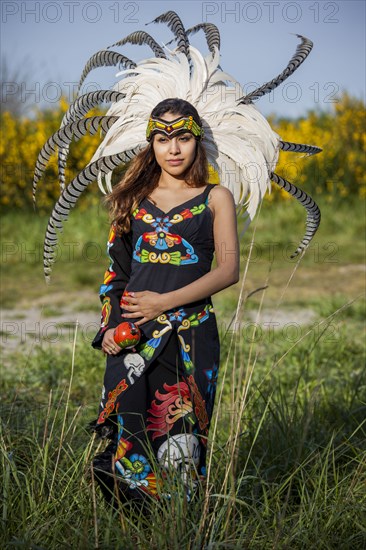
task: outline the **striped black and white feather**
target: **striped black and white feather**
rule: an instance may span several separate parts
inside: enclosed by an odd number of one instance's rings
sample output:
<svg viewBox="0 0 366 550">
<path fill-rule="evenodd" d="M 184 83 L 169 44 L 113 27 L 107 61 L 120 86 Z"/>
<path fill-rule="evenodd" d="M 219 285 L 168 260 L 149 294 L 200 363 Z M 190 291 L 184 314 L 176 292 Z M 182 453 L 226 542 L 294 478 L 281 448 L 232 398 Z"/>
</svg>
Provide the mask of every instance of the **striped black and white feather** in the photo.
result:
<svg viewBox="0 0 366 550">
<path fill-rule="evenodd" d="M 286 142 L 281 140 L 280 143 L 280 149 L 287 152 L 297 152 L 304 153 L 308 156 L 311 156 L 319 153 L 323 150 L 322 149 L 316 146 L 305 144 L 301 144 L 290 142 Z"/>
<path fill-rule="evenodd" d="M 146 125 L 152 109 L 162 100 L 173 97 L 185 99 L 195 106 L 203 120 L 204 136 L 203 141 L 210 164 L 218 171 L 221 184 L 231 190 L 239 213 L 243 210 L 250 222 L 265 194 L 271 190 L 271 180 L 296 198 L 307 211 L 306 233 L 294 255 L 300 254 L 308 245 L 320 224 L 320 210 L 310 196 L 274 172 L 280 150 L 314 155 L 322 151 L 319 147 L 285 141 L 273 130 L 254 105 L 253 101 L 274 90 L 302 64 L 312 50 L 312 41 L 298 34 L 301 41 L 286 68 L 279 75 L 250 94 L 245 96 L 240 83 L 220 68 L 220 36 L 218 28 L 211 23 L 201 23 L 186 30 L 179 16 L 174 11 L 168 11 L 154 19 L 153 23 L 166 23 L 174 35 L 177 47 L 171 50 L 158 44 L 153 37 L 143 31 L 135 31 L 112 46 L 122 46 L 128 43 L 149 46 L 155 56 L 139 62 L 133 61 L 109 49 L 98 52 L 88 60 L 80 79 L 80 87 L 90 71 L 98 67 L 116 65 L 123 69 L 115 76 L 120 77 L 113 90 L 103 90 L 83 95 L 75 100 L 63 118 L 60 129 L 46 143 L 40 153 L 35 167 L 34 192 L 50 156 L 59 147 L 59 174 L 61 193 L 49 220 L 44 247 L 44 271 L 48 280 L 54 260 L 58 234 L 82 192 L 95 180 L 104 194 L 103 178 L 108 193 L 112 190 L 112 172 L 119 164 L 129 162 L 146 144 Z M 94 133 L 100 128 L 105 135 L 86 168 L 65 188 L 65 168 L 69 145 L 72 139 L 78 139 L 88 133 Z M 204 32 L 210 54 L 205 56 L 189 43 L 188 36 L 200 31 Z M 105 116 L 83 119 L 88 111 L 103 102 L 112 103 Z"/>
<path fill-rule="evenodd" d="M 93 136 L 100 128 L 104 135 L 118 119 L 118 117 L 99 116 L 95 116 L 73 122 L 64 126 L 50 137 L 44 145 L 37 158 L 33 183 L 33 201 L 35 202 L 36 197 L 37 183 L 42 176 L 50 158 L 55 152 L 57 147 L 63 149 L 68 148 L 72 140 L 76 141 L 88 133 Z"/>
<path fill-rule="evenodd" d="M 219 30 L 215 24 L 211 23 L 201 23 L 186 30 L 186 34 L 188 35 L 197 33 L 199 30 L 203 30 L 205 34 L 207 45 L 210 52 L 215 53 L 215 48 L 220 49 L 220 43 L 221 43 Z M 166 43 L 166 47 L 172 43 L 175 42 L 175 38 Z"/>
<path fill-rule="evenodd" d="M 126 154 L 123 153 L 106 157 L 102 157 L 91 163 L 81 172 L 72 181 L 62 192 L 51 214 L 48 224 L 45 237 L 43 259 L 44 257 L 44 271 L 47 283 L 49 278 L 55 258 L 55 249 L 58 243 L 58 232 L 62 232 L 63 228 L 63 224 L 68 218 L 70 212 L 85 189 L 96 180 L 99 174 L 103 174 L 113 170 L 122 163 L 126 162 Z"/>
<path fill-rule="evenodd" d="M 219 50 L 221 45 L 219 29 L 212 23 L 201 23 L 186 30 L 187 35 L 194 34 L 200 30 L 203 30 L 205 35 L 208 48 L 210 52 L 215 53 L 215 47 Z"/>
<path fill-rule="evenodd" d="M 171 31 L 173 32 L 177 41 L 178 47 L 178 51 L 182 52 L 187 58 L 189 62 L 191 61 L 188 36 L 186 31 L 180 18 L 174 11 L 168 11 L 154 19 L 151 23 L 166 23 Z"/>
<path fill-rule="evenodd" d="M 109 50 L 101 50 L 97 52 L 89 58 L 84 68 L 81 76 L 79 82 L 77 90 L 76 95 L 78 95 L 81 89 L 83 83 L 87 77 L 90 72 L 94 69 L 101 67 L 110 66 L 115 66 L 119 69 L 125 68 L 128 69 L 133 68 L 137 64 L 125 56 L 117 52 Z"/>
<path fill-rule="evenodd" d="M 139 45 L 146 45 L 150 47 L 156 57 L 165 59 L 166 55 L 164 51 L 151 35 L 144 31 L 137 31 L 132 33 L 125 38 L 115 43 L 107 48 L 122 46 L 128 43 Z"/>
<path fill-rule="evenodd" d="M 118 92 L 111 90 L 100 90 L 98 91 L 92 92 L 82 95 L 73 102 L 63 117 L 60 128 L 61 129 L 66 125 L 73 121 L 80 120 L 88 111 L 104 102 L 112 102 L 123 99 L 123 96 Z M 58 160 L 58 168 L 60 187 L 62 191 L 65 185 L 65 171 L 69 147 L 59 147 Z"/>
<path fill-rule="evenodd" d="M 259 98 L 271 92 L 286 80 L 291 75 L 292 75 L 305 60 L 312 50 L 313 42 L 305 37 L 297 34 L 296 36 L 301 39 L 301 43 L 298 45 L 295 53 L 284 70 L 272 80 L 266 83 L 246 96 L 239 99 L 239 103 L 249 104 Z"/>
<path fill-rule="evenodd" d="M 288 193 L 297 199 L 302 206 L 306 209 L 307 213 L 306 226 L 306 230 L 305 234 L 296 250 L 291 256 L 291 259 L 298 255 L 306 249 L 317 230 L 320 224 L 321 216 L 320 209 L 313 199 L 304 191 L 280 176 L 272 172 L 271 176 L 271 180 L 275 182 L 278 186 L 282 188 Z"/>
</svg>

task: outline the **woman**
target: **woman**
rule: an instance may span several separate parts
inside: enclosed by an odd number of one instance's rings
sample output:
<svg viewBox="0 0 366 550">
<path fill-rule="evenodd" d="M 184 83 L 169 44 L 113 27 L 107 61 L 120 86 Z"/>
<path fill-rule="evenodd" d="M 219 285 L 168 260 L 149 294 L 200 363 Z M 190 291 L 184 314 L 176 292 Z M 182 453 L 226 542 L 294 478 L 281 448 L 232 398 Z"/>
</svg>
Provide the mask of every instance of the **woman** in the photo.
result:
<svg viewBox="0 0 366 550">
<path fill-rule="evenodd" d="M 203 133 L 201 120 L 195 108 L 186 101 L 177 98 L 163 100 L 152 111 L 147 130 L 149 145 L 135 157 L 121 182 L 115 186 L 107 199 L 113 221 L 108 243 L 108 251 L 111 262 L 101 289 L 101 299 L 103 303 L 101 328 L 93 343 L 107 354 L 107 365 L 100 411 L 96 429 L 114 438 L 108 449 L 94 460 L 94 471 L 107 499 L 111 498 L 116 479 L 121 497 L 142 499 L 146 494 L 157 495 L 156 464 L 160 465 L 164 474 L 173 468 L 179 471 L 188 490 L 204 477 L 208 430 L 213 407 L 220 356 L 220 347 L 216 320 L 211 295 L 237 282 L 239 278 L 239 250 L 234 199 L 230 191 L 223 187 L 207 183 L 208 167 L 205 150 L 201 142 Z M 131 350 L 120 350 L 113 339 L 114 327 L 126 320 L 134 322 L 142 331 L 141 341 Z M 215 252 L 217 267 L 211 271 L 211 264 Z"/>
<path fill-rule="evenodd" d="M 95 471 L 107 495 L 111 497 L 115 470 L 130 496 L 156 493 L 153 465 L 157 462 L 166 469 L 173 464 L 185 474 L 190 467 L 197 478 L 204 473 L 206 439 L 212 410 L 219 359 L 218 332 L 210 295 L 238 281 L 238 250 L 234 204 L 245 217 L 247 227 L 273 182 L 292 196 L 307 210 L 306 233 L 291 257 L 300 256 L 308 246 L 320 224 L 320 210 L 311 197 L 275 172 L 280 150 L 314 155 L 321 151 L 320 147 L 285 141 L 276 133 L 254 105 L 257 100 L 272 92 L 300 67 L 312 50 L 312 40 L 297 34 L 300 42 L 284 71 L 248 94 L 237 80 L 221 69 L 220 31 L 213 23 L 201 23 L 187 30 L 178 15 L 170 9 L 153 20 L 166 24 L 177 42 L 176 48 L 163 47 L 143 30 L 135 32 L 90 56 L 81 74 L 76 97 L 63 117 L 60 128 L 45 143 L 37 159 L 33 183 L 33 196 L 52 154 L 58 149 L 58 167 L 60 194 L 48 221 L 44 242 L 43 257 L 45 279 L 49 283 L 60 232 L 81 195 L 97 180 L 102 192 L 110 191 L 109 204 L 113 222 L 108 243 L 111 262 L 101 289 L 102 309 L 102 326 L 93 344 L 107 352 L 107 366 L 97 430 L 113 439 L 110 447 L 95 460 Z M 100 130 L 104 137 L 86 166 L 67 184 L 66 171 L 69 148 L 72 141 Z M 82 84 L 91 71 L 106 66 L 118 66 L 120 79 L 111 90 L 82 93 Z M 142 332 L 141 342 L 134 350 L 119 351 L 115 346 L 112 330 L 123 320 L 136 321 Z M 138 62 L 110 49 L 128 43 L 149 46 L 154 56 Z M 204 32 L 209 52 L 206 56 L 190 44 L 190 37 L 198 31 Z M 112 175 L 116 167 L 134 158 L 121 183 L 112 189 Z M 211 166 L 217 171 L 221 181 L 221 186 L 207 185 L 207 165 L 205 153 Z M 112 103 L 104 116 L 84 116 L 103 102 Z M 201 141 L 203 133 L 201 121 L 195 109 L 186 102 L 168 98 L 185 97 L 199 109 L 205 131 L 204 148 Z M 210 272 L 214 250 L 218 266 Z"/>
</svg>

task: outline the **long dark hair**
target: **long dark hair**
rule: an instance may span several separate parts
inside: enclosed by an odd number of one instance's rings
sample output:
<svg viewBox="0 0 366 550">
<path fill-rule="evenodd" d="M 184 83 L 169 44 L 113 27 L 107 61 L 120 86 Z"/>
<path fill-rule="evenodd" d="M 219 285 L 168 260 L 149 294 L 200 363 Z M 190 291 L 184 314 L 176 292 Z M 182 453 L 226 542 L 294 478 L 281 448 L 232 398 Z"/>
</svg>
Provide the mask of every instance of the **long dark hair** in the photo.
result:
<svg viewBox="0 0 366 550">
<path fill-rule="evenodd" d="M 122 178 L 113 188 L 112 192 L 105 198 L 105 202 L 108 206 L 111 220 L 119 234 L 130 232 L 130 218 L 140 202 L 146 197 L 150 195 L 157 186 L 162 171 L 156 161 L 153 149 L 154 135 L 148 146 L 141 150 L 130 163 Z M 208 178 L 208 166 L 206 152 L 202 143 L 199 139 L 197 142 L 195 159 L 185 175 L 185 181 L 192 187 L 201 187 L 207 184 Z M 185 100 L 177 98 L 170 98 L 162 101 L 152 110 L 151 115 L 162 118 L 167 113 L 193 117 L 199 126 L 203 126 L 196 108 Z"/>
</svg>

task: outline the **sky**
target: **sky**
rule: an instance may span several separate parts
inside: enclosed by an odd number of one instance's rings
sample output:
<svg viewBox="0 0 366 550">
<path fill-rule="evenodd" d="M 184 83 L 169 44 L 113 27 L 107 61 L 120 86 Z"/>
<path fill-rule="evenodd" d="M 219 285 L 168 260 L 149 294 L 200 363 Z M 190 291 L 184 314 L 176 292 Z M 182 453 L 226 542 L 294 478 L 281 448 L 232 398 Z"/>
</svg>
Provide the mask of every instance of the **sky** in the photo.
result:
<svg viewBox="0 0 366 550">
<path fill-rule="evenodd" d="M 1 0 L 1 55 L 8 68 L 8 82 L 2 88 L 2 99 L 9 97 L 17 88 L 21 90 L 22 99 L 46 106 L 56 105 L 62 93 L 70 100 L 83 68 L 90 56 L 137 30 L 147 30 L 161 45 L 172 39 L 172 33 L 165 24 L 144 25 L 171 8 L 177 12 L 186 28 L 202 22 L 211 22 L 218 26 L 221 34 L 221 67 L 250 91 L 275 77 L 283 70 L 295 51 L 299 40 L 295 34 L 305 35 L 314 42 L 313 50 L 298 70 L 283 84 L 272 93 L 255 102 L 258 108 L 265 116 L 270 114 L 287 117 L 303 116 L 310 109 L 330 110 L 344 89 L 357 98 L 365 98 L 365 1 L 343 1 L 232 1 L 228 2 L 198 1 L 162 1 L 70 0 L 66 1 Z M 114 68 L 100 68 L 93 71 L 85 82 L 83 92 L 109 88 L 116 82 Z M 145 46 L 126 45 L 116 50 L 137 62 L 151 56 L 151 50 Z M 203 51 L 207 50 L 202 32 L 191 37 L 192 44 Z"/>
</svg>

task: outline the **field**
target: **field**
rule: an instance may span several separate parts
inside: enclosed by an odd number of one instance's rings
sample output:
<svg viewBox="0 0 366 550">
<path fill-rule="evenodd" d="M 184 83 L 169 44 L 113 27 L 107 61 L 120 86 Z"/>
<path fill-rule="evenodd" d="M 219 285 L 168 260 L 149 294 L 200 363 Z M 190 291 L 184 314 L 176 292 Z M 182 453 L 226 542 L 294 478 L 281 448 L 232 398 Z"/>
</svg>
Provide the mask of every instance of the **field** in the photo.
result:
<svg viewBox="0 0 366 550">
<path fill-rule="evenodd" d="M 290 259 L 305 226 L 304 210 L 293 202 L 265 203 L 257 220 L 241 238 L 241 282 L 212 297 L 221 336 L 221 364 L 215 412 L 210 435 L 208 482 L 204 493 L 187 506 L 178 484 L 170 499 L 153 504 L 149 512 L 127 506 L 115 512 L 106 506 L 90 475 L 91 457 L 104 445 L 89 434 L 85 426 L 96 416 L 105 359 L 89 345 L 99 319 L 98 288 L 107 264 L 104 248 L 109 225 L 102 209 L 73 212 L 63 235 L 50 287 L 43 282 L 41 255 L 46 218 L 30 213 L 15 213 L 2 218 L 1 447 L 1 541 L 4 548 L 57 549 L 61 548 L 142 549 L 361 549 L 366 547 L 365 513 L 366 495 L 366 403 L 364 261 L 365 251 L 359 237 L 364 233 L 365 210 L 360 200 L 323 201 L 321 227 L 301 262 Z"/>
</svg>

